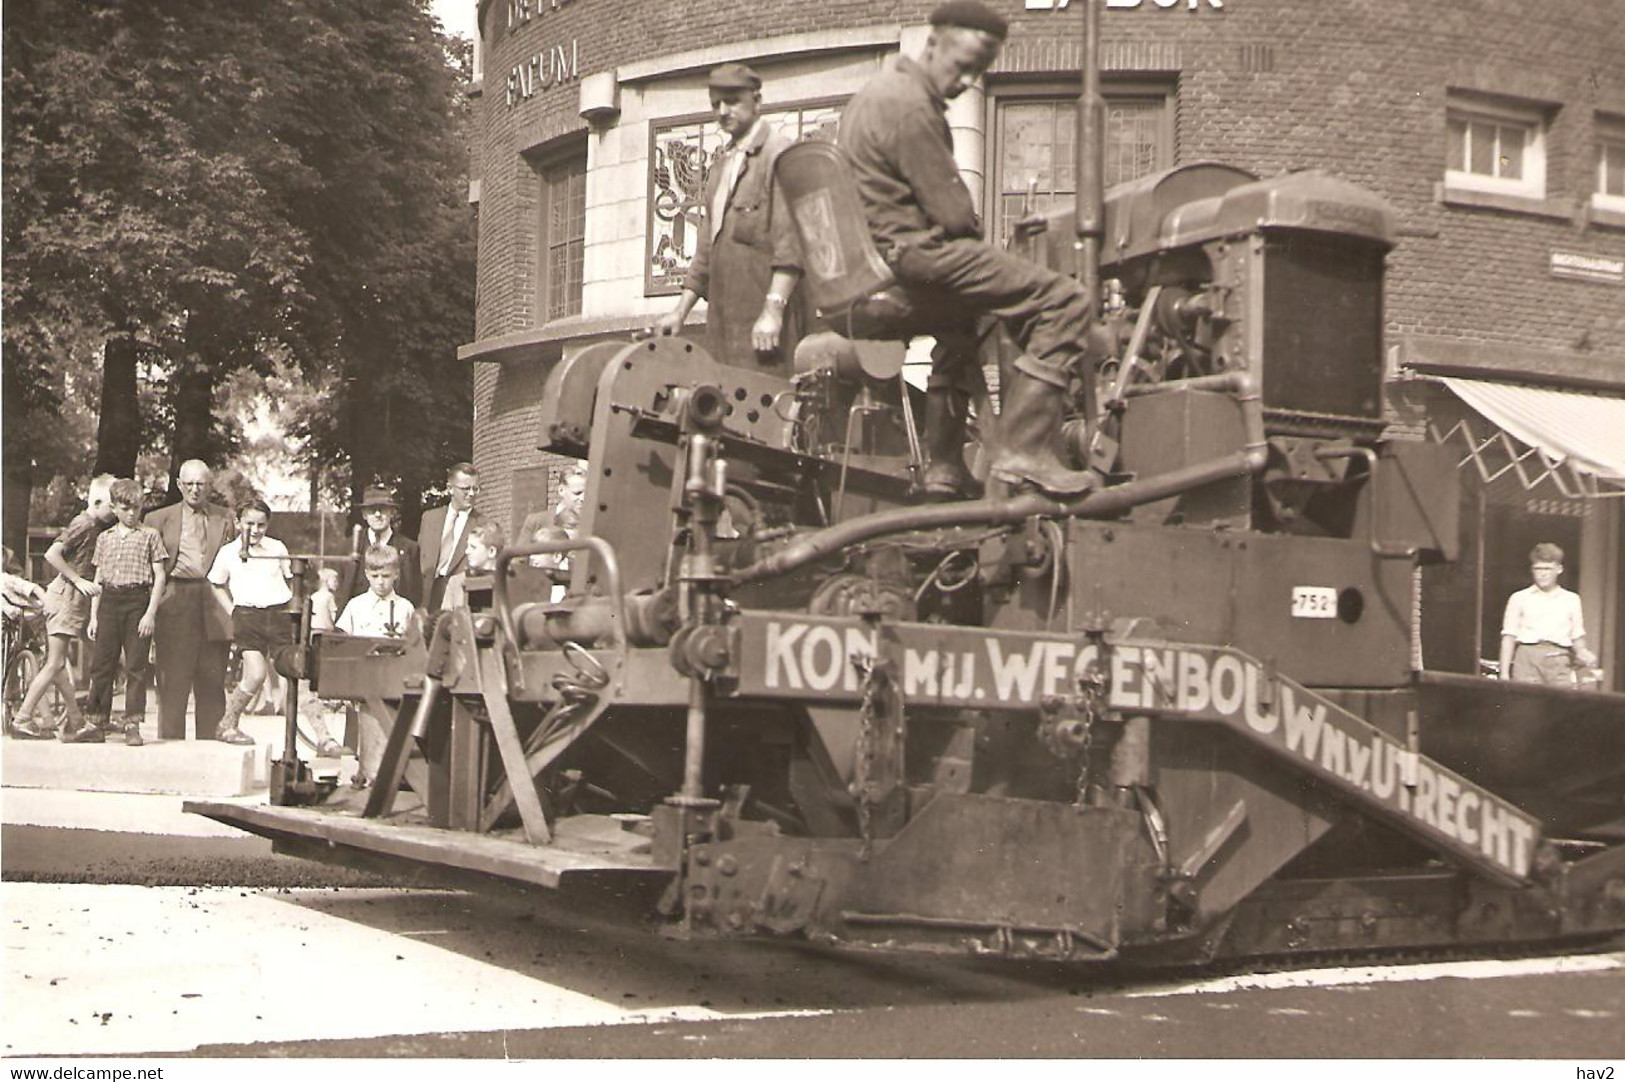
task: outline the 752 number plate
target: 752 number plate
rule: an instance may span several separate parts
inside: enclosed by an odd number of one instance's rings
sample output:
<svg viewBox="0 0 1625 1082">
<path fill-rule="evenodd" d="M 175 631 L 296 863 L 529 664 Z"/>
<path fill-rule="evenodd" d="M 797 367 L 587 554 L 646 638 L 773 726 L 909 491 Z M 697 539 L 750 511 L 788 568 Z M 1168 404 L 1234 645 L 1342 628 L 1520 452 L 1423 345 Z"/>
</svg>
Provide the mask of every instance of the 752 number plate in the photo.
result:
<svg viewBox="0 0 1625 1082">
<path fill-rule="evenodd" d="M 1335 588 L 1310 586 L 1294 586 L 1292 592 L 1291 614 L 1294 618 L 1317 619 L 1331 619 L 1337 617 L 1337 592 Z"/>
</svg>

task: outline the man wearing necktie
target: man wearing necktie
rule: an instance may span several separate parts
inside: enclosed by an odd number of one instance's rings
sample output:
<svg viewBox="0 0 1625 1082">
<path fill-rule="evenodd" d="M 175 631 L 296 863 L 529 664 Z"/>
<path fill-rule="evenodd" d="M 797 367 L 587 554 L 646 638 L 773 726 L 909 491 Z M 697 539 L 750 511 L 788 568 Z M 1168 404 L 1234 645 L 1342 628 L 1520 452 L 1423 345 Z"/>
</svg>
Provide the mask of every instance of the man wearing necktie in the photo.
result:
<svg viewBox="0 0 1625 1082">
<path fill-rule="evenodd" d="M 707 298 L 707 347 L 721 363 L 789 374 L 795 345 L 807 321 L 794 293 L 801 274 L 800 243 L 774 177 L 774 162 L 789 143 L 761 114 L 761 78 L 743 64 L 729 63 L 711 71 L 708 83 L 713 114 L 728 140 L 707 171 L 704 194 L 707 218 L 677 306 L 655 322 L 654 330 L 667 335 L 680 333 L 687 316 L 700 297 Z"/>
<path fill-rule="evenodd" d="M 154 639 L 159 705 L 159 736 L 165 740 L 185 739 L 187 701 L 194 701 L 196 738 L 213 740 L 225 710 L 227 665 L 232 635 L 231 616 L 220 605 L 205 577 L 219 549 L 237 537 L 231 510 L 209 499 L 211 475 L 208 465 L 196 459 L 183 462 L 176 478 L 182 501 L 150 512 L 144 522 L 158 531 L 168 555 L 166 566 L 167 582 L 157 610 Z"/>
<path fill-rule="evenodd" d="M 463 462 L 452 466 L 448 472 L 448 487 L 452 496 L 450 504 L 425 511 L 421 521 L 419 543 L 424 605 L 431 612 L 439 612 L 447 580 L 463 568 L 468 527 L 480 518 L 473 505 L 479 490 L 479 474 L 471 463 Z"/>
</svg>

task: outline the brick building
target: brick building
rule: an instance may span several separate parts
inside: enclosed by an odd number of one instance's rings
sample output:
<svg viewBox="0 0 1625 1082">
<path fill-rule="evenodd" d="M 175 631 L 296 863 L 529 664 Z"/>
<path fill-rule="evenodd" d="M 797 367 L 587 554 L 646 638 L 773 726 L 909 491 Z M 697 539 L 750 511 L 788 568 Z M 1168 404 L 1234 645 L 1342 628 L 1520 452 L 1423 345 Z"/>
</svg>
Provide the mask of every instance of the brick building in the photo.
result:
<svg viewBox="0 0 1625 1082">
<path fill-rule="evenodd" d="M 1399 243 L 1389 258 L 1387 352 L 1395 422 L 1412 432 L 1445 438 L 1463 451 L 1465 539 L 1460 563 L 1430 573 L 1424 603 L 1427 665 L 1471 671 L 1477 657 L 1493 657 L 1503 598 L 1527 579 L 1523 558 L 1535 540 L 1555 539 L 1570 552 L 1565 582 L 1579 590 L 1615 687 L 1624 668 L 1625 548 L 1620 509 L 1625 497 L 1625 73 L 1625 11 L 1617 0 L 1340 0 L 1112 0 L 1102 17 L 1108 184 L 1172 165 L 1212 158 L 1263 174 L 1320 167 L 1378 191 L 1398 210 Z M 720 62 L 743 59 L 763 74 L 769 115 L 790 135 L 807 135 L 833 123 L 841 105 L 888 56 L 918 49 L 931 0 L 711 0 L 481 0 L 476 147 L 472 193 L 480 223 L 476 340 L 459 352 L 475 369 L 475 460 L 487 477 L 485 507 L 511 525 L 547 501 L 553 464 L 536 447 L 540 390 L 553 360 L 598 339 L 624 336 L 670 306 L 693 246 L 697 187 L 718 133 L 706 117 L 705 72 Z M 990 0 L 1011 18 L 1012 34 L 997 69 L 949 109 L 959 163 L 995 237 L 1035 190 L 1040 201 L 1070 199 L 1081 20 L 1067 0 Z"/>
</svg>

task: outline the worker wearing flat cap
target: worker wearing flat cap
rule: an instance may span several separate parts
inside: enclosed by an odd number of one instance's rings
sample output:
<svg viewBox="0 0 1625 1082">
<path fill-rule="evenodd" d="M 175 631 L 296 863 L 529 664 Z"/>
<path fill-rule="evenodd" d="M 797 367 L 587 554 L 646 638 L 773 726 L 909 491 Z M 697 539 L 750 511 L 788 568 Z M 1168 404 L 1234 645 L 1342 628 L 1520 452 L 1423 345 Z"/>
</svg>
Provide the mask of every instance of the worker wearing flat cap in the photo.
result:
<svg viewBox="0 0 1625 1082">
<path fill-rule="evenodd" d="M 965 419 L 981 339 L 1001 320 L 1022 348 L 1001 361 L 999 432 L 989 471 L 1003 481 L 1059 494 L 1079 493 L 1094 483 L 1088 471 L 1072 471 L 1060 456 L 1060 432 L 1069 380 L 1081 361 L 1091 313 L 1088 299 L 1076 281 L 984 243 L 978 214 L 955 161 L 946 110 L 948 101 L 973 85 L 995 61 L 1007 32 L 1006 20 L 977 0 L 951 0 L 935 9 L 924 51 L 879 73 L 853 97 L 840 118 L 839 144 L 849 158 L 872 237 L 898 281 L 907 314 L 892 319 L 910 333 L 935 335 L 937 342 L 927 394 L 926 430 L 930 462 L 924 480 L 928 495 L 944 499 L 973 493 L 975 485 L 964 464 Z"/>
<path fill-rule="evenodd" d="M 419 566 L 420 550 L 416 541 L 402 535 L 399 529 L 399 505 L 392 491 L 386 487 L 376 485 L 365 488 L 359 507 L 363 527 L 359 552 L 364 553 L 374 545 L 387 545 L 400 553 L 402 568 L 415 568 Z M 340 605 L 368 589 L 368 583 L 358 560 L 345 570 L 339 600 Z M 398 584 L 398 592 L 415 606 L 421 605 L 421 577 L 415 574 L 402 574 Z"/>
<path fill-rule="evenodd" d="M 728 140 L 708 167 L 704 188 L 705 223 L 701 227 L 696 255 L 686 275 L 678 304 L 654 324 L 656 332 L 676 335 L 700 296 L 707 299 L 707 346 L 717 360 L 733 365 L 788 374 L 795 345 L 807 321 L 795 291 L 801 275 L 801 246 L 774 177 L 774 163 L 790 142 L 762 117 L 761 78 L 744 64 L 728 63 L 711 72 L 708 82 L 712 112 Z"/>
</svg>

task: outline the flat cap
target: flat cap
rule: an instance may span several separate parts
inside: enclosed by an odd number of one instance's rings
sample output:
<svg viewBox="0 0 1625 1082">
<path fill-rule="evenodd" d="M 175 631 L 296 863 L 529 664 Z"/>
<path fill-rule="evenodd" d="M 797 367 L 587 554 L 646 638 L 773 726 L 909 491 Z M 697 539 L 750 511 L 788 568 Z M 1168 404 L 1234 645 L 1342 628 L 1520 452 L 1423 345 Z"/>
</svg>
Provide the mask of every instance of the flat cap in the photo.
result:
<svg viewBox="0 0 1625 1082">
<path fill-rule="evenodd" d="M 392 492 L 387 488 L 379 486 L 365 488 L 362 501 L 359 506 L 364 509 L 376 507 L 400 508 Z"/>
<path fill-rule="evenodd" d="M 712 89 L 735 89 L 760 90 L 762 85 L 761 77 L 749 67 L 738 63 L 726 63 L 711 71 L 707 85 Z"/>
<path fill-rule="evenodd" d="M 954 26 L 983 31 L 1001 40 L 1006 38 L 1008 30 L 1007 20 L 978 0 L 948 0 L 936 8 L 929 17 L 932 26 Z"/>
</svg>

